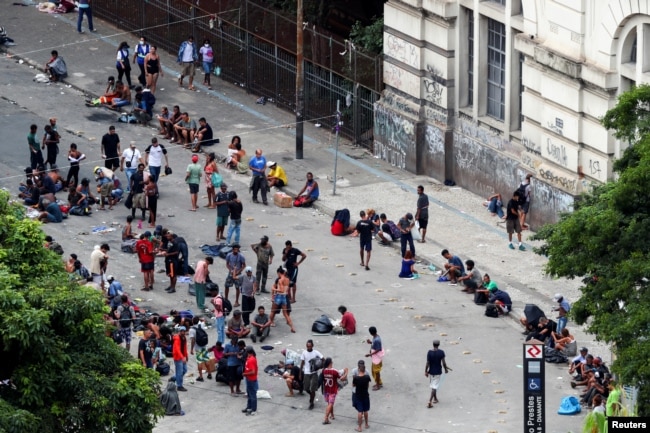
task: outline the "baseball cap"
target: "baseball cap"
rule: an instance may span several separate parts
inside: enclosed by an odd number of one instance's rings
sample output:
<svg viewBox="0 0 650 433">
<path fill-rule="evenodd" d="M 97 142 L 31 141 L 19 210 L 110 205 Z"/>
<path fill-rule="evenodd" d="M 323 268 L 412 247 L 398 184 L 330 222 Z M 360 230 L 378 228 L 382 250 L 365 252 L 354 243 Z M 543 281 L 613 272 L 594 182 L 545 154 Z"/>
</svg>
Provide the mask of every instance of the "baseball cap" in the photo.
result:
<svg viewBox="0 0 650 433">
<path fill-rule="evenodd" d="M 247 266 L 245 269 L 245 272 L 252 272 L 252 268 L 251 266 Z"/>
<path fill-rule="evenodd" d="M 191 159 L 193 162 L 197 162 L 199 159 L 198 155 L 193 155 L 191 158 Z"/>
<path fill-rule="evenodd" d="M 265 235 L 261 237 L 260 240 L 263 241 L 267 241 L 269 240 L 268 236 Z"/>
<path fill-rule="evenodd" d="M 152 236 L 151 232 L 149 231 L 145 231 L 144 234 L 145 237 L 148 238 Z"/>
<path fill-rule="evenodd" d="M 554 295 L 554 300 L 557 302 L 563 297 L 562 294 L 558 293 Z"/>
<path fill-rule="evenodd" d="M 111 275 L 110 275 L 108 276 L 107 277 L 107 281 L 113 281 L 114 279 L 115 278 Z"/>
<path fill-rule="evenodd" d="M 271 167 L 277 164 L 275 163 L 277 162 L 272 161 L 268 161 L 266 165 L 268 166 L 266 167 Z"/>
<path fill-rule="evenodd" d="M 136 146 L 136 142 L 135 141 L 131 141 L 130 144 L 131 147 L 135 147 Z"/>
</svg>

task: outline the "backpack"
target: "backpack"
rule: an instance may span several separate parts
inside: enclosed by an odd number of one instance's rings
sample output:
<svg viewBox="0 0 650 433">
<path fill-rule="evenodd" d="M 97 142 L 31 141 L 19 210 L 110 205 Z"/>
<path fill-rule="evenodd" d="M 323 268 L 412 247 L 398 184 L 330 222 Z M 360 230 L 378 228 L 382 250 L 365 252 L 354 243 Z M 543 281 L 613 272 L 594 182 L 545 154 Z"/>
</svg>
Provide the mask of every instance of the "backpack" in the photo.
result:
<svg viewBox="0 0 650 433">
<path fill-rule="evenodd" d="M 522 205 L 526 202 L 527 195 L 526 194 L 526 190 L 529 185 L 523 182 L 522 182 L 516 191 L 518 195 L 519 199 L 518 202 L 521 206 Z"/>
<path fill-rule="evenodd" d="M 196 334 L 195 341 L 196 345 L 201 346 L 199 347 L 204 347 L 208 345 L 208 335 L 206 331 L 200 326 L 197 326 L 193 328 L 195 328 Z"/>
<path fill-rule="evenodd" d="M 478 305 L 484 305 L 488 303 L 488 296 L 484 292 L 477 290 L 474 294 L 474 303 Z"/>
<path fill-rule="evenodd" d="M 498 318 L 499 316 L 498 310 L 495 304 L 488 304 L 485 311 L 485 315 L 488 317 Z"/>
<path fill-rule="evenodd" d="M 312 332 L 320 334 L 327 334 L 331 332 L 333 328 L 331 321 L 327 315 L 323 315 L 315 321 L 312 326 Z"/>
<path fill-rule="evenodd" d="M 227 299 L 220 295 L 216 296 L 222 300 L 222 307 L 224 315 L 224 316 L 228 316 L 232 310 L 232 306 L 231 302 Z M 216 305 L 216 304 L 213 299 L 213 304 Z"/>
<path fill-rule="evenodd" d="M 309 361 L 311 372 L 313 373 L 323 368 L 324 366 L 324 362 L 323 358 L 317 357 L 315 357 Z"/>
<path fill-rule="evenodd" d="M 387 223 L 390 228 L 391 233 L 390 233 L 393 240 L 397 240 L 401 238 L 401 234 L 400 230 L 393 221 L 387 221 Z"/>
<path fill-rule="evenodd" d="M 119 322 L 121 327 L 123 328 L 127 328 L 131 327 L 132 319 L 131 308 L 129 305 L 127 308 L 123 308 L 123 309 L 120 314 L 120 317 Z"/>
<path fill-rule="evenodd" d="M 74 206 L 70 208 L 69 213 L 70 215 L 81 216 L 88 216 L 92 213 L 89 207 Z"/>
</svg>

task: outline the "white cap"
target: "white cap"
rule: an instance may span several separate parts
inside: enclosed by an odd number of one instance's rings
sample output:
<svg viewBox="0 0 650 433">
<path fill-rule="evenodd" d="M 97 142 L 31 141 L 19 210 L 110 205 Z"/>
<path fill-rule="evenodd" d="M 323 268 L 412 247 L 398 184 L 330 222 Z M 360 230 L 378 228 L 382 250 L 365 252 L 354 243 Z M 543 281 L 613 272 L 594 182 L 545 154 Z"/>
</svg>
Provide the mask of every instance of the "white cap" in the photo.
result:
<svg viewBox="0 0 650 433">
<path fill-rule="evenodd" d="M 252 272 L 252 267 L 250 266 L 248 266 L 245 268 L 245 272 Z"/>
<path fill-rule="evenodd" d="M 277 163 L 273 161 L 268 161 L 266 165 L 268 166 L 266 167 L 271 167 Z"/>
<path fill-rule="evenodd" d="M 563 298 L 562 294 L 558 293 L 554 295 L 554 300 L 557 302 L 561 299 Z"/>
</svg>

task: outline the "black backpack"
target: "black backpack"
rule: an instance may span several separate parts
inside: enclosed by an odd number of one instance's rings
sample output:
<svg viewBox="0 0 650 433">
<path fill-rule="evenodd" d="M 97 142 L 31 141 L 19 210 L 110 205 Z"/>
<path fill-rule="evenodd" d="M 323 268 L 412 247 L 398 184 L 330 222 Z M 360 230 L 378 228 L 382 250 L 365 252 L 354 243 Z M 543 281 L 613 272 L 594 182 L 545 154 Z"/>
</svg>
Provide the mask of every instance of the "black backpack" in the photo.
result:
<svg viewBox="0 0 650 433">
<path fill-rule="evenodd" d="M 222 298 L 222 303 L 224 314 L 224 316 L 228 316 L 231 312 L 233 307 L 232 308 L 232 303 L 227 299 L 226 298 Z"/>
<path fill-rule="evenodd" d="M 131 311 L 131 307 L 129 306 L 125 308 L 124 307 L 120 315 L 119 323 L 122 328 L 127 328 L 131 327 L 133 317 L 132 316 Z"/>
<path fill-rule="evenodd" d="M 519 198 L 518 201 L 519 204 L 522 205 L 526 202 L 526 189 L 530 185 L 522 182 L 516 191 L 516 194 L 517 192 Z"/>
<path fill-rule="evenodd" d="M 195 341 L 196 345 L 201 346 L 199 347 L 204 347 L 208 345 L 208 335 L 206 331 L 200 326 L 197 326 L 193 328 L 195 328 L 196 334 Z"/>
<path fill-rule="evenodd" d="M 498 318 L 499 316 L 498 310 L 495 304 L 488 304 L 485 311 L 485 315 L 489 317 Z"/>
</svg>

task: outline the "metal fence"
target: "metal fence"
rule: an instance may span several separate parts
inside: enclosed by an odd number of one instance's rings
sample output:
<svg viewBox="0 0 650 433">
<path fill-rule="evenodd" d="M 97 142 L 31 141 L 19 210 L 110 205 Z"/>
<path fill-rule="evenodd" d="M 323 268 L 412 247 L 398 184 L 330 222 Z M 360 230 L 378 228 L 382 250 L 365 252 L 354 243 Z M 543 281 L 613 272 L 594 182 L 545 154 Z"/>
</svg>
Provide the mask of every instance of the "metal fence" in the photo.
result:
<svg viewBox="0 0 650 433">
<path fill-rule="evenodd" d="M 94 14 L 125 30 L 146 36 L 151 43 L 175 56 L 179 46 L 191 34 L 199 44 L 208 37 L 215 51 L 215 65 L 220 67 L 222 79 L 244 88 L 248 93 L 267 97 L 269 102 L 289 111 L 295 111 L 296 95 L 296 25 L 294 20 L 247 0 L 221 0 L 198 2 L 179 0 L 153 0 L 130 2 L 119 0 L 94 0 L 93 5 Z M 370 57 L 357 51 L 348 43 L 340 41 L 309 26 L 304 33 L 305 119 L 319 122 L 326 126 L 333 125 L 337 99 L 341 101 L 343 125 L 340 133 L 357 144 L 372 147 L 373 105 L 379 98 L 382 87 L 382 57 Z"/>
</svg>

